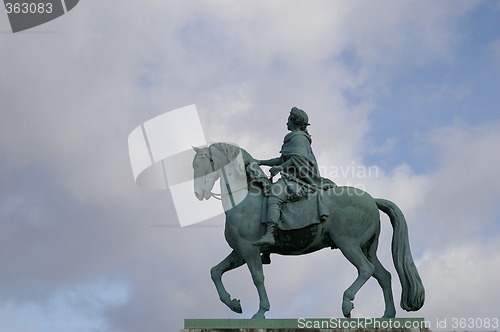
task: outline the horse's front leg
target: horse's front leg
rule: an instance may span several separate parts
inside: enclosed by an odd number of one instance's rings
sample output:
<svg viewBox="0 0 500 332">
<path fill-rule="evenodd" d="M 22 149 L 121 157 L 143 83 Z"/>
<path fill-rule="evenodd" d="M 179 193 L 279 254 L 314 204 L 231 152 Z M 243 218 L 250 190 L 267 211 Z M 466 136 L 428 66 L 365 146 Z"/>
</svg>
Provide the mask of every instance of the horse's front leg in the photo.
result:
<svg viewBox="0 0 500 332">
<path fill-rule="evenodd" d="M 244 264 L 245 262 L 241 256 L 237 252 L 233 250 L 225 259 L 211 269 L 211 277 L 215 285 L 221 301 L 225 304 L 233 311 L 237 313 L 242 313 L 242 309 L 239 300 L 235 299 L 231 300 L 231 296 L 226 290 L 223 284 L 222 279 L 222 275 L 226 272 L 236 268 Z"/>
<path fill-rule="evenodd" d="M 250 243 L 242 249 L 241 253 L 245 260 L 250 271 L 252 278 L 253 282 L 257 289 L 259 297 L 259 309 L 257 313 L 253 315 L 252 319 L 265 319 L 265 312 L 269 311 L 270 305 L 264 283 L 264 276 L 262 262 L 260 254 L 260 249 Z"/>
</svg>

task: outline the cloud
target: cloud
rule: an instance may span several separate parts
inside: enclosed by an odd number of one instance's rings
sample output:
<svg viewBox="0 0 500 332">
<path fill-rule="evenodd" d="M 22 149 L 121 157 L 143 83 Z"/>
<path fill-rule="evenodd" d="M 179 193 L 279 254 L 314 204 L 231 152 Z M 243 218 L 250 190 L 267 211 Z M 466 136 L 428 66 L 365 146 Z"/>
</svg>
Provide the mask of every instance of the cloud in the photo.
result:
<svg viewBox="0 0 500 332">
<path fill-rule="evenodd" d="M 441 319 L 447 318 L 447 329 L 452 328 L 453 318 L 479 318 L 485 322 L 484 318 L 496 318 L 497 312 L 495 311 L 496 295 L 491 292 L 491 288 L 500 272 L 498 269 L 500 257 L 494 248 L 496 241 L 483 241 L 479 242 L 471 240 L 466 243 L 457 243 L 443 250 L 430 250 L 420 262 L 422 276 L 426 281 L 428 306 L 423 309 L 422 314 L 426 317 L 434 317 Z M 475 322 L 470 328 L 475 329 L 485 329 Z M 467 302 L 467 306 L 462 305 Z M 438 312 L 436 308 L 441 308 Z M 435 324 L 434 320 L 430 323 Z"/>
<path fill-rule="evenodd" d="M 499 222 L 498 218 L 499 212 L 496 202 L 497 198 L 500 194 L 500 181 L 493 175 L 499 159 L 492 151 L 500 144 L 499 125 L 498 120 L 487 124 L 475 126 L 458 125 L 440 129 L 430 139 L 438 148 L 437 152 L 441 168 L 431 177 L 432 187 L 427 194 L 428 203 L 435 202 L 427 208 L 426 214 L 432 222 L 432 228 L 428 227 L 429 234 L 437 231 L 442 234 L 446 234 L 444 241 L 456 241 L 461 238 L 469 236 L 485 236 L 484 230 Z"/>
</svg>

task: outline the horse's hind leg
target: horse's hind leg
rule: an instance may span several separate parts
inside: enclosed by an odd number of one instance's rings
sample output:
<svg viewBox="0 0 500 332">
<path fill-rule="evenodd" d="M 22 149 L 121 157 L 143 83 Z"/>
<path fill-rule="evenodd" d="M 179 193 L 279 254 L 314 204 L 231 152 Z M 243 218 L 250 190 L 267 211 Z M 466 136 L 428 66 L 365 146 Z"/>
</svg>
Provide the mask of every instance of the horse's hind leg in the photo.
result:
<svg viewBox="0 0 500 332">
<path fill-rule="evenodd" d="M 368 258 L 375 268 L 373 276 L 376 278 L 383 291 L 384 300 L 385 304 L 385 309 L 384 313 L 383 318 L 395 318 L 396 313 L 393 296 L 391 281 L 391 275 L 383 266 L 379 260 L 376 254 L 377 249 L 378 245 L 378 239 L 375 239 L 371 245 L 369 249 Z"/>
<path fill-rule="evenodd" d="M 353 302 L 355 296 L 359 290 L 373 274 L 375 269 L 373 264 L 369 261 L 359 246 L 346 246 L 342 248 L 339 248 L 347 259 L 355 266 L 358 271 L 358 276 L 351 286 L 344 292 L 343 296 L 343 300 L 342 307 L 343 315 L 347 318 L 351 318 L 351 312 L 354 307 Z"/>
<path fill-rule="evenodd" d="M 211 269 L 211 277 L 214 283 L 216 288 L 219 295 L 220 300 L 225 304 L 233 311 L 238 313 L 242 313 L 242 309 L 239 300 L 235 299 L 231 300 L 231 296 L 226 290 L 223 284 L 222 279 L 222 275 L 226 272 L 241 266 L 245 263 L 242 257 L 237 252 L 233 250 L 225 259 Z"/>
</svg>

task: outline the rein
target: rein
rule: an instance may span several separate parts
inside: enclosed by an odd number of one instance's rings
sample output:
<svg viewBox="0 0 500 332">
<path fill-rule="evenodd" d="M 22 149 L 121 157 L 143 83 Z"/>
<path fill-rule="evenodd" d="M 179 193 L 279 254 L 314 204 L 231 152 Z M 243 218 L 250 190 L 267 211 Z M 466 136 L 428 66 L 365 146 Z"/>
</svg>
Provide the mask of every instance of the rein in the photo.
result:
<svg viewBox="0 0 500 332">
<path fill-rule="evenodd" d="M 226 172 L 223 166 L 219 168 L 222 170 L 222 173 L 228 194 L 231 204 L 231 205 L 233 209 L 236 205 L 234 201 L 233 193 L 232 193 L 228 180 Z M 212 153 L 211 150 L 211 146 L 209 146 L 208 149 L 209 157 L 211 164 L 212 172 L 216 171 Z M 219 194 L 211 192 L 210 193 L 211 196 L 218 200 L 222 200 L 222 193 Z"/>
<path fill-rule="evenodd" d="M 217 200 L 222 200 L 222 194 L 215 193 L 211 192 L 209 192 L 211 196 L 212 197 L 216 199 Z"/>
</svg>

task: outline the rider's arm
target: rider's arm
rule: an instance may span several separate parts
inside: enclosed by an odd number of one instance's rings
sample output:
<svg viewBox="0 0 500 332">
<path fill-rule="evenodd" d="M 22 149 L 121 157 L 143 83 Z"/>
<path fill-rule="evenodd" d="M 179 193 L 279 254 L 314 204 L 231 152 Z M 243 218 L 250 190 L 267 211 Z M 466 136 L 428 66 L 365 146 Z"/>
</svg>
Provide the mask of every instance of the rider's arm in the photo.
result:
<svg viewBox="0 0 500 332">
<path fill-rule="evenodd" d="M 279 157 L 275 158 L 266 160 L 257 160 L 258 164 L 261 165 L 270 166 L 274 166 L 281 165 L 282 161 L 281 157 Z"/>
<path fill-rule="evenodd" d="M 291 158 L 286 161 L 287 162 L 281 163 L 281 161 L 270 169 L 270 172 L 272 176 L 284 170 L 286 171 L 288 167 L 292 165 L 293 163 L 291 159 Z"/>
<path fill-rule="evenodd" d="M 292 158 L 289 158 L 288 160 L 280 165 L 278 166 L 281 166 L 282 170 L 286 170 L 287 168 L 293 164 Z"/>
</svg>

